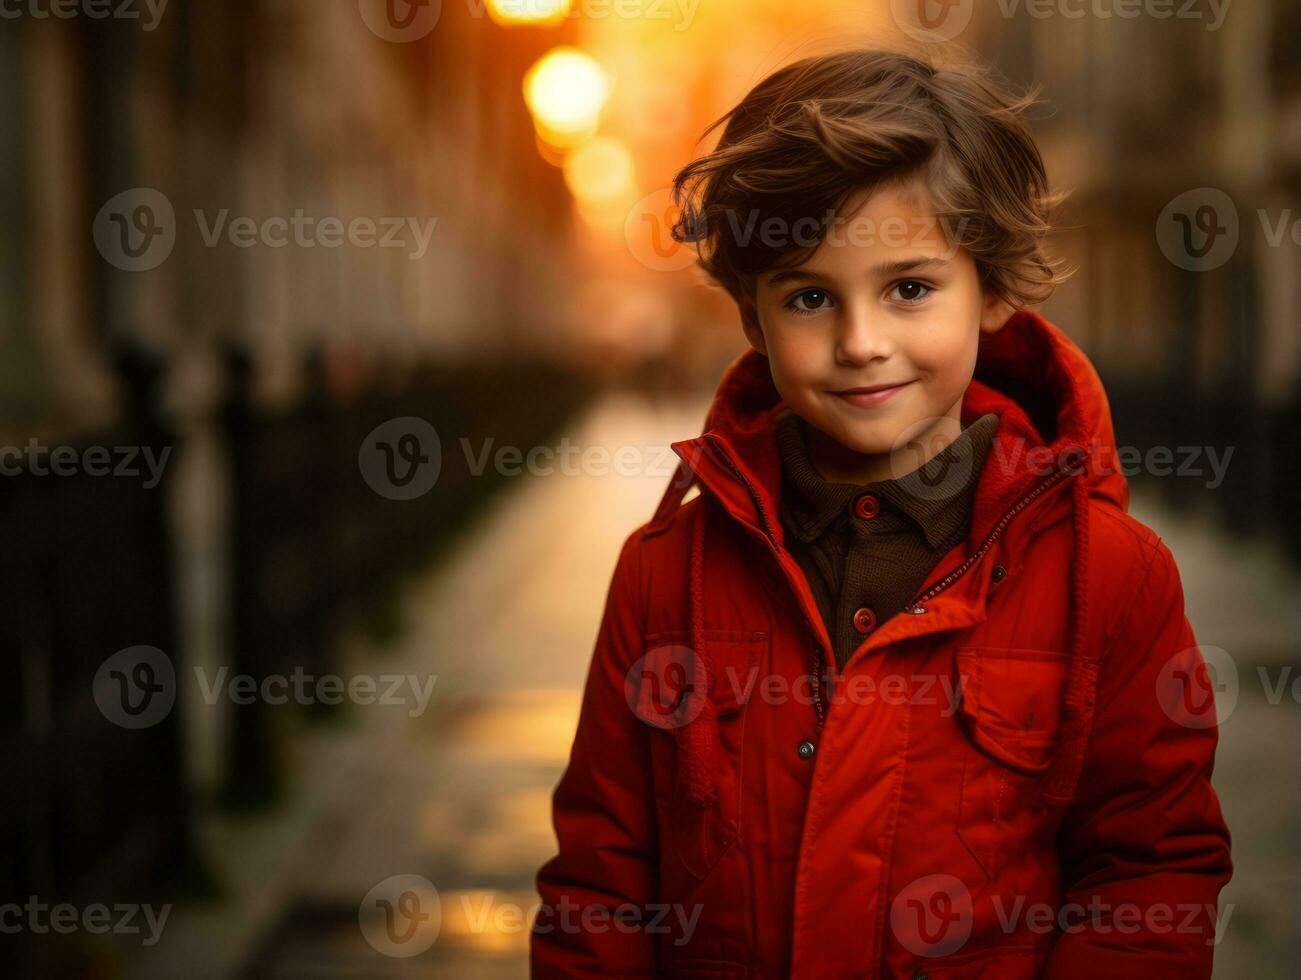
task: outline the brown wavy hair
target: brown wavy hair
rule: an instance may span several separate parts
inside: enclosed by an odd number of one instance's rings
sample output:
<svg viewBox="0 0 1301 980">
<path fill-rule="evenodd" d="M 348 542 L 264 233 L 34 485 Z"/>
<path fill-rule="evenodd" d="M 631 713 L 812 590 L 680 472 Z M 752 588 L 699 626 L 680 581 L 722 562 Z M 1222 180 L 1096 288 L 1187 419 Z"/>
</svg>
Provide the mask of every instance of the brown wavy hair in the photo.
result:
<svg viewBox="0 0 1301 980">
<path fill-rule="evenodd" d="M 1068 273 L 1046 251 L 1050 212 L 1066 195 L 1050 193 L 1044 165 L 1024 116 L 1038 99 L 1034 90 L 1017 96 L 983 69 L 971 65 L 942 67 L 911 54 L 881 50 L 853 50 L 799 60 L 763 78 L 736 106 L 706 129 L 701 139 L 726 122 L 716 149 L 684 166 L 673 179 L 673 197 L 681 213 L 671 230 L 676 241 L 696 244 L 700 268 L 739 302 L 753 298 L 760 273 L 804 262 L 824 239 L 826 232 L 797 241 L 750 233 L 774 219 L 785 229 L 840 213 L 851 196 L 921 176 L 950 244 L 964 246 L 975 258 L 982 284 L 1018 309 L 1044 302 Z"/>
</svg>

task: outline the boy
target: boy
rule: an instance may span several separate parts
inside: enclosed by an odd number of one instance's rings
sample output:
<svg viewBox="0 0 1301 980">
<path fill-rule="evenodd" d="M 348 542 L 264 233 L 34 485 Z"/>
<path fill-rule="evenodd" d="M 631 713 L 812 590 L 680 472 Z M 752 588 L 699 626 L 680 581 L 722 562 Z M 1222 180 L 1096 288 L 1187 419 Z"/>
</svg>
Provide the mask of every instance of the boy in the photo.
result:
<svg viewBox="0 0 1301 980">
<path fill-rule="evenodd" d="M 541 869 L 531 952 L 534 976 L 884 977 L 939 978 L 1209 977 L 1217 923 L 1217 894 L 1230 876 L 1229 838 L 1210 780 L 1217 730 L 1172 554 L 1156 534 L 1129 516 L 1106 397 L 1088 358 L 1057 328 L 1029 310 L 1062 278 L 1043 250 L 1051 204 L 1041 159 L 1022 118 L 1031 99 L 1013 99 L 977 71 L 944 70 L 902 54 L 857 51 L 803 60 L 764 79 L 729 115 L 719 147 L 678 174 L 679 238 L 698 242 L 703 268 L 737 300 L 750 349 L 723 378 L 701 437 L 674 444 L 681 467 L 652 521 L 628 537 L 614 573 L 569 765 L 553 799 L 559 853 Z"/>
</svg>

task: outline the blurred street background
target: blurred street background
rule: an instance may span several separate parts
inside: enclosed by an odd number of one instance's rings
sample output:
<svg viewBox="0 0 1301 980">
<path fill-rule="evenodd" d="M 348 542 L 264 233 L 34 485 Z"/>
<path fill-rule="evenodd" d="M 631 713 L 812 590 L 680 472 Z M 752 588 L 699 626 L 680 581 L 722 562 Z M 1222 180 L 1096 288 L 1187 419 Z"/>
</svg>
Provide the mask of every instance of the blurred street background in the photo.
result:
<svg viewBox="0 0 1301 980">
<path fill-rule="evenodd" d="M 1042 310 L 1091 354 L 1107 385 L 1119 443 L 1144 454 L 1131 510 L 1164 537 L 1178 561 L 1198 641 L 1216 649 L 1222 731 L 1215 779 L 1235 843 L 1216 977 L 1287 978 L 1301 955 L 1301 762 L 1301 463 L 1301 1 L 1176 4 L 719 0 L 0 0 L 0 507 L 8 547 L 0 571 L 7 639 L 0 662 L 1 901 L 88 909 L 144 906 L 129 926 L 42 929 L 29 909 L 0 938 L 0 976 L 67 978 L 525 977 L 534 871 L 554 849 L 548 799 L 567 757 L 596 626 L 620 542 L 649 516 L 673 469 L 668 443 L 698 434 L 714 383 L 744 343 L 731 299 L 702 284 L 691 253 L 670 239 L 673 172 L 701 152 L 700 132 L 772 70 L 803 56 L 853 46 L 931 45 L 986 60 L 1016 85 L 1043 85 L 1034 125 L 1054 186 L 1071 191 L 1054 249 L 1081 269 Z M 436 913 L 401 943 L 381 914 L 414 894 Z"/>
</svg>

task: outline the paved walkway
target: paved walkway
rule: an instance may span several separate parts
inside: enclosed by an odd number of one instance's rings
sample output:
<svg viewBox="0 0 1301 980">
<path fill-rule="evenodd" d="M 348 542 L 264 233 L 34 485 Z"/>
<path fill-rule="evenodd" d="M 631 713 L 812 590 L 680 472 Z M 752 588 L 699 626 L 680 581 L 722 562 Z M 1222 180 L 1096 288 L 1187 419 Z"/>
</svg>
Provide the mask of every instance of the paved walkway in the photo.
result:
<svg viewBox="0 0 1301 980">
<path fill-rule="evenodd" d="M 407 598 L 401 644 L 380 654 L 357 648 L 358 670 L 437 677 L 429 710 L 412 718 L 408 705 L 358 710 L 354 724 L 338 730 L 311 731 L 295 744 L 298 790 L 286 808 L 253 824 L 213 820 L 206 831 L 222 861 L 231 899 L 209 909 L 176 909 L 158 948 L 130 958 L 128 977 L 525 977 L 533 873 L 553 849 L 548 798 L 567 757 L 591 646 L 618 546 L 627 532 L 649 516 L 669 475 L 658 448 L 698 430 L 703 403 L 653 405 L 631 395 L 602 401 L 569 436 L 579 447 L 638 445 L 650 471 L 638 476 L 521 476 L 439 573 L 418 584 Z M 1296 955 L 1296 847 L 1301 809 L 1293 747 L 1301 743 L 1301 710 L 1290 692 L 1273 705 L 1255 670 L 1264 665 L 1272 685 L 1287 662 L 1301 664 L 1296 648 L 1297 582 L 1267 552 L 1227 543 L 1195 518 L 1177 520 L 1137 499 L 1133 511 L 1163 534 L 1179 560 L 1199 641 L 1231 649 L 1244 677 L 1238 706 L 1223 726 L 1217 780 L 1235 836 L 1238 875 L 1223 899 L 1235 907 L 1220 953 L 1216 977 L 1283 977 Z M 437 940 L 426 954 L 409 959 L 380 956 L 363 936 L 385 943 L 381 924 L 358 928 L 360 900 L 379 885 L 400 906 L 420 893 L 402 875 L 420 875 L 438 888 Z M 417 948 L 418 938 L 393 950 Z"/>
</svg>

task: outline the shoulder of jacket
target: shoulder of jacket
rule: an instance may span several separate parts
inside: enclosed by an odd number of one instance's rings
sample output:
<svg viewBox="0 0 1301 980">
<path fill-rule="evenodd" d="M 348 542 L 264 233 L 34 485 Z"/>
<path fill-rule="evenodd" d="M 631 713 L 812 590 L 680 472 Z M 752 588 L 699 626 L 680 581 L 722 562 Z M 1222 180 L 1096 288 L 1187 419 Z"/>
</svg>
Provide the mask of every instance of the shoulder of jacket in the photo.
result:
<svg viewBox="0 0 1301 980">
<path fill-rule="evenodd" d="M 679 538 L 685 540 L 702 505 L 702 493 L 697 493 L 691 497 L 681 502 L 667 514 L 650 520 L 637 529 L 634 534 L 649 542 L 664 537 L 669 543 Z"/>
<path fill-rule="evenodd" d="M 1109 501 L 1090 498 L 1090 533 L 1102 550 L 1099 558 L 1104 561 L 1139 562 L 1146 564 L 1164 544 L 1158 533 Z"/>
<path fill-rule="evenodd" d="M 1141 594 L 1146 593 L 1149 600 L 1163 601 L 1174 596 L 1181 586 L 1175 559 L 1164 539 L 1153 529 L 1109 502 L 1099 501 L 1090 510 L 1089 580 L 1092 585 L 1090 603 L 1098 603 L 1094 608 L 1111 610 L 1107 618 L 1110 633 L 1125 618 Z"/>
<path fill-rule="evenodd" d="M 657 521 L 648 521 L 631 532 L 623 542 L 614 578 L 616 591 L 626 594 L 637 593 L 645 604 L 657 595 L 663 597 L 665 588 L 675 592 L 687 578 L 691 545 L 691 530 L 701 513 L 702 498 L 696 497 L 679 505 L 672 514 Z"/>
<path fill-rule="evenodd" d="M 699 518 L 703 504 L 702 497 L 698 495 L 678 505 L 669 515 L 645 523 L 632 532 L 625 544 L 625 548 L 631 548 L 643 564 L 650 567 L 675 567 L 680 562 L 685 561 L 691 546 L 691 532 L 695 522 Z"/>
<path fill-rule="evenodd" d="M 1140 574 L 1164 543 L 1156 532 L 1108 500 L 1092 496 L 1088 499 L 1090 580 L 1099 586 L 1117 579 L 1132 581 L 1133 574 Z M 1057 507 L 1049 515 L 1037 518 L 1036 531 L 1050 530 L 1064 537 L 1070 534 L 1071 522 L 1069 508 Z"/>
</svg>

